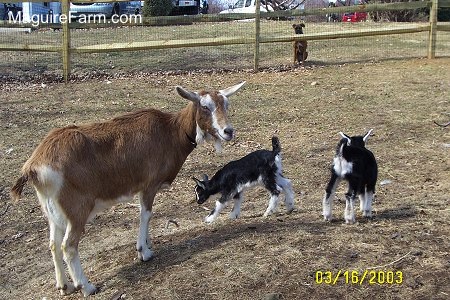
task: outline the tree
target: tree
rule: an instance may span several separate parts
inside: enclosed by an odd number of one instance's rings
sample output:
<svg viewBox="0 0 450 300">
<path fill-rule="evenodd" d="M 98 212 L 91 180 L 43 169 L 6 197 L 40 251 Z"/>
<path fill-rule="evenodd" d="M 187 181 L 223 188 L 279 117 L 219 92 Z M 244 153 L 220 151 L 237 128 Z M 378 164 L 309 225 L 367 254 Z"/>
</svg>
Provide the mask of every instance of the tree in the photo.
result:
<svg viewBox="0 0 450 300">
<path fill-rule="evenodd" d="M 371 13 L 371 18 L 375 21 L 381 21 L 402 22 L 409 22 L 424 21 L 428 19 L 429 11 L 426 7 L 421 9 L 409 10 L 387 11 L 377 11 Z M 404 2 L 412 2 L 409 0 L 368 0 L 367 2 L 371 4 L 376 3 L 383 3 Z"/>
<path fill-rule="evenodd" d="M 444 22 L 446 22 L 450 21 L 450 8 L 439 8 L 438 13 L 438 17 L 437 15 L 438 21 Z"/>
<path fill-rule="evenodd" d="M 166 16 L 170 14 L 173 8 L 173 5 L 172 0 L 145 0 L 143 10 L 143 15 L 144 17 L 157 16 Z"/>
<path fill-rule="evenodd" d="M 305 4 L 306 0 L 262 0 L 261 2 L 261 6 L 264 6 L 268 12 L 269 11 L 290 10 L 296 9 L 300 6 Z"/>
</svg>

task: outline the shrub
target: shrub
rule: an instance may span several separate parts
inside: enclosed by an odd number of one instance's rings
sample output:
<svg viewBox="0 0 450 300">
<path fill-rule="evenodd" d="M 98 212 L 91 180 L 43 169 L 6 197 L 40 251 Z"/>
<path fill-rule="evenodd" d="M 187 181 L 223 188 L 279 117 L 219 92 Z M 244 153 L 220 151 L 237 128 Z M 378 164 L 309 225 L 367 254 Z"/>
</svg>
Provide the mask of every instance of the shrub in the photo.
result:
<svg viewBox="0 0 450 300">
<path fill-rule="evenodd" d="M 172 0 L 145 0 L 143 10 L 143 15 L 144 17 L 157 16 L 166 16 L 170 14 L 173 8 Z"/>
<path fill-rule="evenodd" d="M 438 13 L 438 17 L 437 15 L 438 21 L 444 22 L 446 22 L 450 21 L 450 8 L 439 8 Z"/>
</svg>

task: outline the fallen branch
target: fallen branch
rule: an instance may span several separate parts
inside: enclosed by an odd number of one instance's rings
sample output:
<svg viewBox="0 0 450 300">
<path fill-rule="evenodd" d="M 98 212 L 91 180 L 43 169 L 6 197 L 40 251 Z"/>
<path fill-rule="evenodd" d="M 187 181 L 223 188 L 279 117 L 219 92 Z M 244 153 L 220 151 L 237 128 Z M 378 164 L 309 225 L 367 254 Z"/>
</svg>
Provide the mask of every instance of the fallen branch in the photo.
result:
<svg viewBox="0 0 450 300">
<path fill-rule="evenodd" d="M 370 270 L 375 269 L 384 268 L 388 266 L 392 265 L 400 261 L 408 256 L 411 252 L 410 250 L 408 253 L 394 261 L 384 265 L 370 267 L 366 268 L 366 270 Z"/>
<path fill-rule="evenodd" d="M 111 300 L 117 300 L 122 299 L 122 297 L 124 294 L 124 292 L 122 291 L 118 291 L 112 295 L 110 299 Z"/>
<path fill-rule="evenodd" d="M 444 128 L 450 125 L 450 121 L 445 124 L 440 124 L 435 121 L 433 121 L 435 124 L 441 127 L 445 127 Z"/>
</svg>

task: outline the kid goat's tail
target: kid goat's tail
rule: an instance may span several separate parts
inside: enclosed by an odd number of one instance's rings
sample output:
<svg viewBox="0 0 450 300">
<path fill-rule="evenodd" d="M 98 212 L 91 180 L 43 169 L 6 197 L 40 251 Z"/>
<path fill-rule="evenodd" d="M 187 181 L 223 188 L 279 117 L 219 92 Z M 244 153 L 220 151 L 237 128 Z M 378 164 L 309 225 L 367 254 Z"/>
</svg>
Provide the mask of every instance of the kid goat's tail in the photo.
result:
<svg viewBox="0 0 450 300">
<path fill-rule="evenodd" d="M 281 147 L 280 142 L 278 138 L 279 137 L 273 136 L 272 139 L 272 143 L 273 151 L 272 149 L 274 156 L 278 155 L 281 151 Z"/>
</svg>

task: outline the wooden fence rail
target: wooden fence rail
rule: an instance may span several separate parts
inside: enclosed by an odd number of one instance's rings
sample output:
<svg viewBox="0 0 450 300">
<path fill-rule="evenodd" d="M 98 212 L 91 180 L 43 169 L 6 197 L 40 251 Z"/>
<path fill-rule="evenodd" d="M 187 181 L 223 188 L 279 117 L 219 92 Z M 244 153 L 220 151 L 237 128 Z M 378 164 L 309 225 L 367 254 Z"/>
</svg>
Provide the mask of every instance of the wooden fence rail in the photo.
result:
<svg viewBox="0 0 450 300">
<path fill-rule="evenodd" d="M 131 22 L 127 24 L 119 24 L 123 26 L 163 25 L 187 22 L 219 22 L 255 18 L 255 32 L 254 37 L 229 37 L 205 38 L 182 40 L 166 40 L 90 45 L 71 47 L 70 38 L 70 29 L 80 26 L 71 22 L 60 22 L 63 24 L 45 24 L 39 27 L 53 27 L 62 28 L 62 37 L 61 46 L 57 46 L 26 44 L 15 45 L 11 44 L 0 44 L 0 51 L 24 51 L 47 52 L 60 52 L 63 60 L 63 75 L 66 82 L 70 75 L 70 53 L 94 53 L 159 49 L 246 44 L 255 44 L 254 53 L 254 69 L 258 71 L 259 63 L 259 43 L 268 43 L 290 42 L 302 40 L 320 40 L 350 38 L 381 35 L 404 34 L 420 32 L 429 32 L 428 45 L 428 58 L 434 58 L 436 49 L 436 31 L 450 31 L 450 24 L 437 24 L 437 7 L 450 7 L 450 0 L 429 0 L 422 1 L 362 5 L 326 8 L 269 12 L 261 12 L 258 8 L 255 14 L 216 14 L 185 16 L 176 16 L 143 18 L 141 23 L 135 24 Z M 275 36 L 260 36 L 260 18 L 275 18 L 298 17 L 310 15 L 321 15 L 333 13 L 389 11 L 421 9 L 419 8 L 430 8 L 430 23 L 426 25 L 402 25 L 397 28 L 353 30 L 324 33 L 297 35 Z M 62 15 L 69 16 L 70 2 L 76 3 L 85 2 L 116 2 L 125 0 L 61 0 Z M 6 22 L 0 22 L 0 27 L 31 27 L 31 24 L 13 24 Z M 85 24 L 81 27 L 104 27 L 117 26 L 117 24 Z M 17 0 L 8 0 L 9 3 L 17 3 L 23 1 Z M 28 2 L 44 2 L 41 0 L 28 0 Z M 260 4 L 260 0 L 257 0 L 257 8 Z"/>
</svg>

